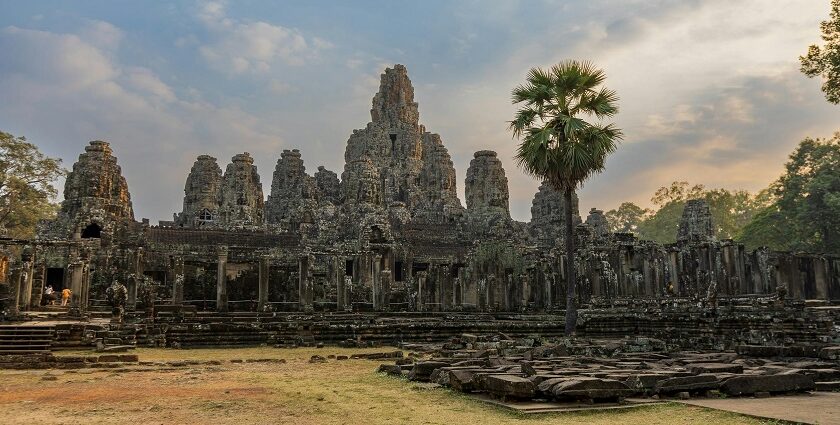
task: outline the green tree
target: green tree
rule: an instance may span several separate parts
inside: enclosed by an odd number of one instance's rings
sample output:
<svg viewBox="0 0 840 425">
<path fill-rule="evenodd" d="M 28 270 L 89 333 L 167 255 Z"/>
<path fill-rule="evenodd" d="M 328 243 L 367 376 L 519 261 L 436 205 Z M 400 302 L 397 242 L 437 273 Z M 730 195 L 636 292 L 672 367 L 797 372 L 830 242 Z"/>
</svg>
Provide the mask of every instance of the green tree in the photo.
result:
<svg viewBox="0 0 840 425">
<path fill-rule="evenodd" d="M 629 232 L 634 233 L 638 232 L 638 227 L 647 217 L 653 211 L 641 207 L 631 202 L 624 202 L 616 209 L 610 210 L 604 214 L 610 225 L 611 232 Z"/>
<path fill-rule="evenodd" d="M 809 77 L 823 76 L 822 90 L 827 100 L 834 104 L 840 104 L 840 0 L 831 0 L 831 6 L 830 19 L 821 22 L 820 26 L 824 43 L 822 47 L 815 45 L 810 46 L 806 55 L 800 57 L 801 71 Z"/>
<path fill-rule="evenodd" d="M 702 185 L 692 185 L 684 181 L 676 181 L 669 186 L 658 189 L 650 201 L 659 207 L 655 212 L 649 214 L 638 224 L 636 232 L 640 238 L 651 240 L 661 243 L 674 243 L 686 201 L 693 199 L 705 199 L 709 206 L 717 238 L 725 239 L 734 238 L 741 233 L 742 228 L 748 224 L 756 214 L 769 204 L 767 191 L 755 196 L 748 192 L 741 190 L 732 191 L 720 188 L 708 190 Z"/>
<path fill-rule="evenodd" d="M 52 183 L 66 173 L 61 167 L 61 160 L 44 156 L 35 145 L 30 143 L 23 137 L 17 137 L 0 131 L 0 231 L 11 237 L 28 238 L 34 235 L 36 225 L 39 220 L 48 218 L 54 215 L 57 209 L 53 201 L 57 193 Z"/>
<path fill-rule="evenodd" d="M 580 62 L 571 60 L 562 62 L 548 69 L 532 68 L 527 75 L 527 81 L 512 91 L 513 104 L 523 104 L 509 124 L 515 138 L 521 139 L 516 155 L 517 164 L 528 174 L 545 181 L 553 188 L 563 193 L 566 205 L 571 205 L 574 192 L 589 177 L 603 170 L 607 156 L 615 150 L 622 136 L 622 132 L 612 124 L 602 124 L 600 120 L 613 116 L 618 112 L 616 92 L 601 86 L 605 79 L 605 73 L 589 62 Z M 567 262 L 566 336 L 574 333 L 577 320 L 575 297 L 574 236 L 571 207 L 565 210 L 565 238 Z M 596 119 L 600 122 L 590 122 Z"/>
<path fill-rule="evenodd" d="M 792 154 L 785 166 L 785 173 L 771 187 L 774 202 L 762 210 L 751 223 L 746 226 L 742 237 L 749 245 L 756 246 L 764 245 L 777 250 L 802 250 L 836 254 L 840 252 L 840 131 L 830 139 L 804 139 Z"/>
</svg>

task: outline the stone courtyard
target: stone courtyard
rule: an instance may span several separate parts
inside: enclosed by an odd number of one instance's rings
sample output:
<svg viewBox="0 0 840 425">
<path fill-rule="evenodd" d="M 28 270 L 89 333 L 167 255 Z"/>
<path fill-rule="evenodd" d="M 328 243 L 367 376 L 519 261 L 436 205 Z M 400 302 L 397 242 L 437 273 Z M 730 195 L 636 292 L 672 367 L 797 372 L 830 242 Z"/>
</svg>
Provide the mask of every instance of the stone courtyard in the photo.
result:
<svg viewBox="0 0 840 425">
<path fill-rule="evenodd" d="M 582 218 L 575 198 L 570 206 L 546 183 L 534 194 L 529 223 L 511 219 L 507 173 L 495 151 L 477 150 L 465 174 L 465 206 L 457 196 L 456 170 L 441 137 L 422 126 L 413 88 L 404 65 L 385 69 L 370 109 L 371 121 L 348 137 L 341 174 L 319 166 L 310 176 L 298 149 L 280 152 L 267 198 L 253 157 L 246 152 L 233 156 L 223 169 L 211 154 L 200 155 L 185 176 L 183 208 L 159 223 L 135 219 L 129 188 L 114 151 L 106 141 L 90 141 L 68 175 L 58 218 L 41 224 L 34 240 L 2 239 L 0 298 L 8 300 L 0 330 L 1 422 L 10 423 L 23 414 L 36 414 L 36 423 L 99 423 L 119 418 L 141 422 L 150 415 L 169 423 L 392 423 L 421 417 L 428 423 L 520 422 L 693 422 L 759 423 L 757 419 L 681 404 L 778 397 L 780 403 L 812 394 L 826 410 L 838 404 L 832 393 L 840 390 L 840 256 L 748 249 L 737 241 L 717 239 L 709 207 L 703 200 L 688 201 L 677 229 L 677 243 L 662 245 L 610 230 L 603 212 L 593 208 Z M 578 318 L 574 337 L 564 337 L 566 280 L 570 269 L 563 253 L 564 211 L 571 209 L 575 229 Z M 760 418 L 840 424 L 839 416 L 789 417 L 723 407 Z M 73 290 L 69 306 L 43 305 L 45 287 Z"/>
</svg>

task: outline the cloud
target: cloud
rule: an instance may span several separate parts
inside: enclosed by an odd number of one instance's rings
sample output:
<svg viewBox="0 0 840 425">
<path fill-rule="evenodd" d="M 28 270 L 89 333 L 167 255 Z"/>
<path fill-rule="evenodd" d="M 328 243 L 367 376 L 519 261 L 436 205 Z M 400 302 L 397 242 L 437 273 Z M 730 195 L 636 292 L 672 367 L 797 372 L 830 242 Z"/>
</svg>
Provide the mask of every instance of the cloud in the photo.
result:
<svg viewBox="0 0 840 425">
<path fill-rule="evenodd" d="M 86 42 L 98 48 L 105 50 L 113 50 L 118 47 L 124 36 L 123 31 L 108 22 L 97 20 L 89 20 L 87 25 L 79 32 L 79 37 Z"/>
<path fill-rule="evenodd" d="M 102 43 L 106 38 L 91 38 L 87 27 L 71 34 L 8 27 L 0 30 L 0 51 L 14 56 L 16 61 L 0 61 L 0 91 L 4 96 L 4 102 L 0 103 L 0 125 L 7 131 L 27 136 L 38 143 L 47 154 L 63 158 L 69 167 L 89 140 L 101 139 L 111 142 L 128 182 L 139 217 L 164 218 L 179 209 L 182 193 L 180 188 L 195 157 L 203 152 L 219 155 L 222 167 L 230 156 L 245 150 L 252 152 L 264 168 L 272 165 L 282 131 L 267 120 L 261 119 L 233 105 L 220 106 L 203 100 L 200 91 L 186 89 L 189 98 L 183 99 L 150 68 L 124 65 L 116 59 L 118 55 L 105 49 L 117 48 L 116 44 Z M 98 22 L 95 27 L 101 29 L 109 27 Z"/>
<path fill-rule="evenodd" d="M 139 67 L 133 67 L 127 69 L 125 80 L 132 87 L 137 91 L 149 94 L 161 100 L 169 102 L 176 100 L 176 96 L 170 87 L 164 83 L 150 69 Z"/>
<path fill-rule="evenodd" d="M 206 2 L 201 5 L 197 15 L 199 19 L 213 36 L 214 41 L 199 47 L 200 54 L 215 70 L 230 74 L 244 74 L 248 73 L 265 74 L 276 64 L 301 65 L 310 60 L 318 57 L 319 52 L 334 47 L 331 43 L 318 37 L 306 38 L 299 30 L 261 21 L 240 21 L 228 18 L 225 12 L 225 4 L 220 2 Z"/>
</svg>

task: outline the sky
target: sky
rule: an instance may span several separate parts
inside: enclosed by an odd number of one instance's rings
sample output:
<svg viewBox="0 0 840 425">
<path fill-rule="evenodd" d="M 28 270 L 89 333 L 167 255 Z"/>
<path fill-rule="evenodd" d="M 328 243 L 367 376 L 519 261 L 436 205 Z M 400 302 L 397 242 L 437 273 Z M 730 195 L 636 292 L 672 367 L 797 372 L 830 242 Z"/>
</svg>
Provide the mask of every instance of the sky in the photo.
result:
<svg viewBox="0 0 840 425">
<path fill-rule="evenodd" d="M 655 190 L 678 180 L 717 188 L 761 190 L 781 175 L 786 158 L 804 137 L 828 137 L 840 129 L 840 108 L 824 101 L 818 79 L 809 79 L 798 71 L 798 56 L 819 40 L 819 22 L 829 16 L 829 0 L 631 0 L 363 1 L 208 1 L 148 2 L 109 0 L 28 2 L 0 0 L 0 130 L 25 137 L 69 168 L 91 139 L 110 142 L 126 176 L 138 219 L 166 220 L 181 209 L 185 177 L 198 154 L 215 155 L 223 169 L 233 155 L 247 150 L 255 159 L 267 197 L 275 164 L 284 149 L 300 148 L 309 174 L 321 164 L 341 175 L 344 149 L 350 133 L 370 121 L 370 106 L 385 67 L 406 64 L 426 130 L 440 134 L 454 161 L 462 200 L 466 170 L 475 150 L 497 150 L 509 180 L 512 217 L 527 222 L 538 182 L 522 173 L 512 160 L 516 144 L 506 126 L 516 111 L 509 94 L 533 66 L 548 66 L 566 59 L 591 60 L 607 73 L 606 85 L 618 92 L 620 111 L 614 122 L 626 133 L 623 143 L 607 162 L 606 170 L 587 181 L 579 193 L 582 215 L 594 206 L 607 211 L 628 200 L 647 207 Z"/>
</svg>

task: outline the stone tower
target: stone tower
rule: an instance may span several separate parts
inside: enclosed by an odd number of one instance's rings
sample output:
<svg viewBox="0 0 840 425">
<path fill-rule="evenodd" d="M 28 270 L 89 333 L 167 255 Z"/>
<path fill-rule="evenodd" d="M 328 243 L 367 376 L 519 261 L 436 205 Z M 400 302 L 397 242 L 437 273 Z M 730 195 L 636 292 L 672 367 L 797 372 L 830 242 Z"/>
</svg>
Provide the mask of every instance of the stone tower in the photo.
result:
<svg viewBox="0 0 840 425">
<path fill-rule="evenodd" d="M 99 238 L 103 232 L 114 232 L 118 226 L 135 221 L 131 199 L 126 181 L 109 144 L 103 141 L 91 141 L 72 168 L 65 181 L 64 196 L 58 216 L 46 232 L 55 237 L 72 237 L 74 234 L 83 238 Z"/>
<path fill-rule="evenodd" d="M 250 228 L 259 227 L 264 224 L 264 200 L 262 186 L 258 172 L 253 160 L 248 152 L 232 156 L 232 162 L 228 164 L 222 180 L 222 185 L 220 195 L 220 213 L 226 228 Z"/>
<path fill-rule="evenodd" d="M 678 230 L 677 237 L 678 242 L 699 242 L 715 240 L 715 230 L 712 221 L 711 213 L 708 203 L 703 199 L 694 199 L 686 202 Z"/>
<path fill-rule="evenodd" d="M 586 220 L 586 224 L 591 228 L 593 237 L 597 239 L 600 239 L 604 238 L 610 234 L 610 228 L 609 223 L 603 211 L 592 207 Z"/>
<path fill-rule="evenodd" d="M 176 224 L 185 227 L 212 227 L 216 225 L 219 216 L 220 191 L 222 183 L 222 172 L 215 158 L 208 155 L 200 155 L 193 165 L 185 183 L 185 193 L 182 212 L 175 217 Z"/>
<path fill-rule="evenodd" d="M 317 188 L 315 179 L 307 174 L 299 150 L 295 149 L 283 151 L 274 171 L 271 188 L 271 192 L 265 206 L 266 221 L 271 224 L 282 224 L 294 226 L 296 223 L 311 222 L 317 205 Z"/>
<path fill-rule="evenodd" d="M 465 190 L 467 212 L 471 217 L 482 218 L 498 217 L 510 221 L 509 202 L 509 193 L 508 182 L 501 162 L 497 157 L 497 153 L 489 150 L 476 151 L 466 173 Z"/>
<path fill-rule="evenodd" d="M 348 140 L 345 155 L 345 167 L 342 177 L 343 194 L 346 203 L 350 206 L 361 203 L 383 212 L 391 205 L 404 204 L 412 216 L 433 220 L 445 220 L 448 214 L 457 214 L 462 208 L 456 194 L 455 171 L 450 158 L 438 135 L 426 132 L 424 127 L 420 125 L 418 105 L 414 100 L 414 91 L 404 66 L 399 64 L 385 70 L 381 77 L 380 87 L 372 102 L 371 121 L 364 129 L 354 131 Z"/>
<path fill-rule="evenodd" d="M 565 236 L 565 201 L 562 193 L 554 189 L 544 181 L 534 196 L 531 209 L 531 220 L 529 224 L 530 233 L 534 236 L 544 245 L 552 245 L 557 242 L 558 238 L 562 240 Z M 577 195 L 573 193 L 572 200 L 572 211 L 573 225 L 577 225 L 581 223 L 581 219 L 579 214 L 578 199 Z"/>
</svg>

